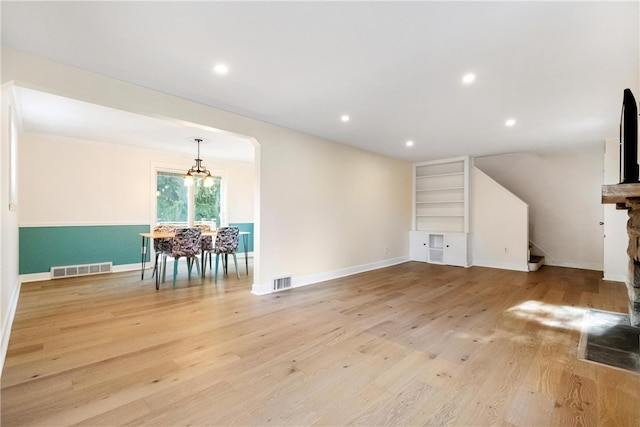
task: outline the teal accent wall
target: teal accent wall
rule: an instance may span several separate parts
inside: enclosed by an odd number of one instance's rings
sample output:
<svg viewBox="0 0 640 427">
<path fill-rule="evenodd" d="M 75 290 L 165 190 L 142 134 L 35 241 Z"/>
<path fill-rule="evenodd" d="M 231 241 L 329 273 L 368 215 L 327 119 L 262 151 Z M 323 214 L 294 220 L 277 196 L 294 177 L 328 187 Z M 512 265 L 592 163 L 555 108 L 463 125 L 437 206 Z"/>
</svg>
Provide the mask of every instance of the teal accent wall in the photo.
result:
<svg viewBox="0 0 640 427">
<path fill-rule="evenodd" d="M 52 267 L 59 266 L 85 264 L 111 261 L 114 265 L 133 264 L 141 262 L 141 245 L 142 239 L 139 233 L 150 232 L 150 225 L 140 225 L 82 226 L 38 227 L 20 227 L 19 232 L 19 274 L 27 274 L 49 272 Z M 254 236 L 254 223 L 232 223 L 228 225 L 237 227 L 242 231 L 247 231 L 251 233 L 248 237 L 248 252 L 253 252 Z M 238 252 L 244 252 L 244 242 L 241 236 Z M 145 257 L 148 262 L 150 253 Z"/>
<path fill-rule="evenodd" d="M 254 223 L 229 223 L 229 227 L 230 226 L 238 227 L 241 232 L 246 231 L 252 233 L 248 237 L 247 241 L 248 245 L 248 252 L 253 252 L 254 248 Z M 244 247 L 243 238 L 244 237 L 240 236 L 239 241 L 239 245 L 237 253 L 244 252 Z"/>
<path fill-rule="evenodd" d="M 19 274 L 25 274 L 49 272 L 51 267 L 57 266 L 83 264 L 111 261 L 115 265 L 141 263 L 141 243 L 142 239 L 139 233 L 150 231 L 150 225 L 140 225 L 84 226 L 38 227 L 20 227 L 19 232 Z"/>
</svg>

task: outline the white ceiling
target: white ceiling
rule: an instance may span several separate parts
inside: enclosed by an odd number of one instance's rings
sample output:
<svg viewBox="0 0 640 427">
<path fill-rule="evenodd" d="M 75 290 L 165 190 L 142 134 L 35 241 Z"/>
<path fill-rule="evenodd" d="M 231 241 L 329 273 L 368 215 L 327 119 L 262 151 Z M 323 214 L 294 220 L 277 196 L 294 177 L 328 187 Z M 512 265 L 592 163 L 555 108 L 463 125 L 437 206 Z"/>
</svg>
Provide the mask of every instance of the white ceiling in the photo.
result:
<svg viewBox="0 0 640 427">
<path fill-rule="evenodd" d="M 176 96 L 409 161 L 420 161 L 459 155 L 479 156 L 518 151 L 592 150 L 606 138 L 617 136 L 623 88 L 640 89 L 640 3 L 636 2 L 148 2 L 1 2 L 3 45 Z M 184 146 L 184 135 L 174 137 L 179 142 L 161 139 L 168 129 L 155 130 L 148 118 L 137 124 L 128 115 L 120 140 L 167 141 L 168 146 Z M 90 139 L 106 138 L 120 119 L 110 110 L 109 120 L 95 120 L 89 128 L 72 122 L 78 114 L 67 114 L 68 129 L 93 133 Z M 40 117 L 31 116 L 24 101 L 25 130 L 50 132 Z M 226 62 L 231 70 L 224 76 L 213 74 L 212 68 L 217 62 Z M 466 86 L 460 81 L 467 71 L 477 74 L 475 83 Z M 517 119 L 514 128 L 503 125 L 508 118 Z M 339 118 L 346 113 L 352 119 L 344 124 Z M 404 146 L 409 138 L 416 143 L 411 149 Z M 63 132 L 58 121 L 55 132 Z M 197 136 L 190 128 L 187 136 Z"/>
<path fill-rule="evenodd" d="M 211 128 L 181 121 L 173 121 L 145 116 L 101 106 L 17 86 L 15 90 L 15 97 L 23 130 L 30 132 L 63 136 L 85 140 L 133 146 L 141 148 L 189 154 L 197 155 L 196 138 L 201 139 L 201 156 L 244 162 L 254 162 L 254 147 L 249 139 Z"/>
</svg>

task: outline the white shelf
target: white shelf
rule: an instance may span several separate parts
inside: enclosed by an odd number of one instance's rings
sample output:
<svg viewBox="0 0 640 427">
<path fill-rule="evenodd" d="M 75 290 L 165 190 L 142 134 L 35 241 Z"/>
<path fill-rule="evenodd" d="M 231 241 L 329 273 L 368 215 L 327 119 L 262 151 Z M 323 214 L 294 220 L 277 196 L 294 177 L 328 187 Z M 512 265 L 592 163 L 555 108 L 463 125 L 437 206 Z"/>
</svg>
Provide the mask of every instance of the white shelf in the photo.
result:
<svg viewBox="0 0 640 427">
<path fill-rule="evenodd" d="M 453 173 L 436 174 L 426 175 L 417 175 L 416 177 L 417 179 L 428 178 L 440 177 L 453 176 L 459 176 L 464 175 L 464 172 L 457 172 Z"/>
<path fill-rule="evenodd" d="M 445 160 L 418 164 L 414 165 L 413 229 L 417 231 L 462 232 L 466 233 L 468 229 L 468 180 L 469 160 L 468 156 Z"/>
<path fill-rule="evenodd" d="M 464 200 L 438 200 L 434 201 L 417 201 L 416 203 L 417 205 L 424 204 L 459 204 L 464 203 Z"/>
<path fill-rule="evenodd" d="M 416 189 L 416 192 L 426 192 L 441 191 L 458 190 L 462 189 L 463 191 L 465 187 L 464 186 L 460 186 L 458 187 L 442 187 L 438 188 L 422 189 Z"/>
</svg>

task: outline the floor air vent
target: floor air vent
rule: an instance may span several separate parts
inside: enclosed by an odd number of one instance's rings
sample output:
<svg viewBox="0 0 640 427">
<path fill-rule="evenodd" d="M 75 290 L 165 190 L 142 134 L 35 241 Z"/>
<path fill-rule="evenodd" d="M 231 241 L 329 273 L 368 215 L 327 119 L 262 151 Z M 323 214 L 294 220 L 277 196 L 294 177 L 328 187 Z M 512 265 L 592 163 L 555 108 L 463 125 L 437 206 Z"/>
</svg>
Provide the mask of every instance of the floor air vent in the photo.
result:
<svg viewBox="0 0 640 427">
<path fill-rule="evenodd" d="M 79 265 L 65 266 L 51 267 L 51 278 L 53 279 L 71 277 L 89 275 L 107 273 L 112 272 L 112 262 L 104 262 L 100 263 Z"/>
<path fill-rule="evenodd" d="M 284 276 L 286 277 L 282 277 L 273 279 L 273 290 L 276 291 L 291 288 L 291 280 L 292 280 L 291 276 Z"/>
</svg>

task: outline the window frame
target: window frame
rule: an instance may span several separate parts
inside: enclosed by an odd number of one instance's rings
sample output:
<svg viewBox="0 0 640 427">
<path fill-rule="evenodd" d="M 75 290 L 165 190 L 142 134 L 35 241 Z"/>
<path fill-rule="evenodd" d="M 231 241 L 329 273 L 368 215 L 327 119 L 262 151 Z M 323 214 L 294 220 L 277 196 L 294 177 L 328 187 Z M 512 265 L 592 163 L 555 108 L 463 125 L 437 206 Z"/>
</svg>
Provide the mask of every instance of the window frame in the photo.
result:
<svg viewBox="0 0 640 427">
<path fill-rule="evenodd" d="M 151 182 L 150 186 L 151 192 L 150 223 L 152 227 L 157 224 L 157 176 L 158 172 L 162 172 L 185 175 L 187 167 L 183 167 L 172 164 L 153 163 L 151 170 Z M 217 227 L 228 225 L 228 202 L 227 191 L 228 175 L 227 171 L 219 169 L 209 169 L 212 175 L 220 178 L 220 224 L 216 224 Z M 188 206 L 187 225 L 194 224 L 195 214 L 195 198 L 194 185 L 187 188 L 187 200 Z"/>
</svg>

